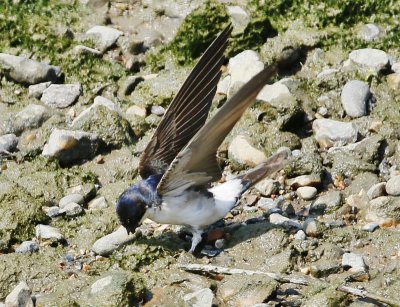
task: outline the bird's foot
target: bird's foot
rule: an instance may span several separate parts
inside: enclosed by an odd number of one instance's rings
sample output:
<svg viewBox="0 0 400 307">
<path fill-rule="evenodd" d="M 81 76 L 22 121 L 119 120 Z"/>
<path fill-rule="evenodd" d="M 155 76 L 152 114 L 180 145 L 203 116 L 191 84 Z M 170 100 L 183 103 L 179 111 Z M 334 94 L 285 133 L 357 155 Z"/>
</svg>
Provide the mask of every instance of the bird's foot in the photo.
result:
<svg viewBox="0 0 400 307">
<path fill-rule="evenodd" d="M 189 253 L 193 254 L 198 244 L 201 242 L 202 238 L 202 230 L 197 229 L 193 229 L 192 232 L 193 235 L 191 249 L 190 247 Z"/>
</svg>

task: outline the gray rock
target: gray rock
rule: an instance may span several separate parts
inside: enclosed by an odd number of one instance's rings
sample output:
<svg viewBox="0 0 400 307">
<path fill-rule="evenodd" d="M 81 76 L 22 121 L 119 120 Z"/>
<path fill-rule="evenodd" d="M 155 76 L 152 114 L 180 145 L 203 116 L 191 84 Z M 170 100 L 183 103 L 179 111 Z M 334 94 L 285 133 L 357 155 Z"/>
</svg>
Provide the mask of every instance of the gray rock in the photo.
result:
<svg viewBox="0 0 400 307">
<path fill-rule="evenodd" d="M 60 208 L 57 206 L 51 206 L 53 207 L 49 207 L 46 212 L 46 215 L 52 218 L 57 216 L 60 215 Z"/>
<path fill-rule="evenodd" d="M 370 200 L 377 198 L 377 197 L 384 196 L 386 192 L 386 182 L 379 182 L 381 183 L 374 184 L 367 192 L 367 194 Z"/>
<path fill-rule="evenodd" d="M 140 82 L 144 81 L 144 78 L 141 76 L 128 76 L 123 82 L 121 88 L 120 87 L 120 92 L 124 95 L 129 95 L 134 91 L 136 87 Z"/>
<path fill-rule="evenodd" d="M 355 273 L 360 272 L 367 272 L 368 268 L 362 255 L 350 252 L 351 253 L 344 253 L 342 257 L 342 265 L 345 269 L 350 268 L 350 271 Z"/>
<path fill-rule="evenodd" d="M 47 89 L 51 84 L 51 82 L 49 81 L 47 82 L 40 83 L 38 84 L 30 85 L 28 88 L 28 96 L 34 98 L 40 99 L 45 89 Z"/>
<path fill-rule="evenodd" d="M 400 194 L 400 176 L 394 176 L 387 181 L 386 186 L 386 191 L 388 195 L 397 196 L 399 196 Z"/>
<path fill-rule="evenodd" d="M 317 220 L 313 218 L 307 218 L 304 223 L 303 225 L 303 229 L 307 236 L 312 237 L 320 237 L 323 233 L 325 231 L 326 227 Z"/>
<path fill-rule="evenodd" d="M 215 242 L 214 246 L 216 247 L 214 248 L 221 249 L 225 246 L 225 243 L 226 245 L 225 239 L 217 239 Z"/>
<path fill-rule="evenodd" d="M 71 203 L 75 203 L 81 205 L 83 205 L 84 201 L 84 197 L 79 193 L 75 193 L 67 195 L 60 199 L 59 203 L 59 207 L 63 210 L 65 206 Z"/>
<path fill-rule="evenodd" d="M 269 178 L 267 178 L 262 180 L 255 185 L 255 187 L 261 194 L 265 196 L 269 196 L 272 194 L 277 194 L 279 191 L 280 184 L 276 181 Z"/>
<path fill-rule="evenodd" d="M 68 216 L 75 216 L 79 215 L 83 212 L 83 208 L 78 204 L 73 202 L 71 202 L 66 205 L 60 210 L 60 214 L 64 214 Z"/>
<path fill-rule="evenodd" d="M 237 135 L 232 141 L 228 148 L 228 154 L 230 159 L 241 165 L 245 165 L 253 167 L 267 160 L 265 153 L 257 149 L 251 145 L 249 141 L 243 135 Z"/>
<path fill-rule="evenodd" d="M 140 296 L 145 291 L 143 283 L 141 279 L 131 272 L 113 269 L 109 272 L 100 276 L 88 289 L 86 295 L 81 295 L 78 305 L 97 306 L 129 306 L 136 305 L 137 300 L 140 300 Z"/>
<path fill-rule="evenodd" d="M 296 192 L 299 197 L 305 200 L 310 200 L 314 198 L 317 194 L 317 189 L 314 187 L 299 187 Z"/>
<path fill-rule="evenodd" d="M 400 221 L 400 201 L 399 197 L 381 196 L 370 201 L 368 206 L 366 210 L 365 219 L 367 221 L 377 223 L 384 226 L 391 225 L 397 225 Z"/>
<path fill-rule="evenodd" d="M 117 230 L 112 233 L 105 236 L 99 239 L 93 244 L 92 249 L 95 253 L 103 256 L 107 256 L 109 255 L 122 246 L 134 240 L 136 237 L 134 233 L 128 234 L 126 229 L 121 225 Z"/>
<path fill-rule="evenodd" d="M 88 108 L 81 112 L 74 120 L 71 124 L 71 126 L 75 126 L 80 124 L 78 123 L 81 122 L 86 121 L 89 116 L 90 118 L 90 112 L 91 110 L 100 106 L 104 106 L 105 107 L 111 111 L 115 112 L 122 116 L 122 111 L 119 106 L 118 107 L 115 103 L 108 99 L 104 97 L 100 96 L 96 96 L 92 105 Z"/>
<path fill-rule="evenodd" d="M 352 51 L 349 56 L 349 59 L 354 63 L 368 69 L 371 69 L 377 72 L 385 68 L 389 65 L 389 58 L 385 51 L 369 48 L 364 49 L 360 49 Z"/>
<path fill-rule="evenodd" d="M 92 48 L 87 47 L 82 45 L 78 45 L 74 47 L 73 52 L 74 54 L 79 55 L 88 55 L 98 57 L 100 57 L 102 54 L 99 50 Z"/>
<path fill-rule="evenodd" d="M 206 288 L 198 290 L 192 293 L 186 294 L 183 298 L 186 304 L 186 305 L 194 307 L 211 307 L 213 304 L 214 294 L 211 289 L 207 288 Z"/>
<path fill-rule="evenodd" d="M 345 85 L 342 90 L 341 97 L 341 101 L 344 109 L 349 116 L 354 117 L 359 117 L 363 116 L 367 114 L 368 105 L 371 94 L 368 84 L 364 82 L 357 80 L 349 80 Z"/>
<path fill-rule="evenodd" d="M 16 253 L 31 253 L 39 251 L 39 245 L 37 242 L 33 241 L 23 241 L 20 246 L 18 246 L 15 250 Z"/>
<path fill-rule="evenodd" d="M 82 160 L 93 157 L 97 151 L 99 144 L 99 140 L 95 134 L 81 131 L 74 131 L 55 129 L 50 136 L 48 143 L 44 147 L 42 155 L 47 156 L 55 157 L 63 164 L 68 164 L 77 161 Z"/>
<path fill-rule="evenodd" d="M 286 228 L 292 228 L 299 229 L 302 227 L 300 223 L 298 221 L 287 218 L 278 213 L 274 213 L 269 216 L 269 220 L 271 224 L 273 224 L 285 227 Z"/>
<path fill-rule="evenodd" d="M 8 307 L 33 307 L 33 303 L 31 297 L 31 291 L 25 281 L 23 281 L 18 284 L 6 298 L 5 302 L 5 306 Z"/>
<path fill-rule="evenodd" d="M 81 94 L 81 84 L 51 84 L 48 88 L 44 90 L 41 100 L 43 103 L 53 108 L 65 108 L 70 106 L 76 102 L 78 98 Z"/>
<path fill-rule="evenodd" d="M 16 82 L 27 84 L 37 84 L 43 82 L 49 81 L 56 82 L 60 77 L 62 73 L 59 67 L 53 66 L 43 63 L 37 62 L 33 60 L 23 57 L 0 53 L 0 68 L 5 74 Z"/>
<path fill-rule="evenodd" d="M 316 119 L 313 123 L 313 130 L 315 134 L 315 138 L 319 144 L 323 148 L 328 148 L 334 146 L 343 146 L 350 143 L 354 143 L 357 141 L 358 131 L 357 127 L 354 123 L 346 122 L 341 122 L 329 119 Z"/>
<path fill-rule="evenodd" d="M 38 226 L 37 224 L 35 228 L 36 232 L 36 236 L 37 238 L 46 240 L 50 239 L 63 240 L 64 238 L 63 236 L 57 228 L 47 225 L 39 224 Z"/>
<path fill-rule="evenodd" d="M 93 210 L 104 209 L 108 207 L 107 201 L 106 201 L 105 197 L 101 196 L 102 197 L 96 198 L 92 200 L 88 203 L 88 208 L 89 210 Z"/>
<path fill-rule="evenodd" d="M 118 38 L 124 33 L 120 31 L 110 27 L 102 26 L 94 26 L 86 32 L 88 38 L 93 38 L 95 42 L 96 46 L 96 48 L 102 52 L 106 51 L 109 48 L 115 44 Z"/>
<path fill-rule="evenodd" d="M 379 228 L 379 224 L 377 223 L 367 223 L 369 224 L 365 224 L 362 228 L 362 230 L 369 232 L 372 232 L 378 228 Z"/>
<path fill-rule="evenodd" d="M 18 139 L 15 134 L 8 134 L 0 136 L 0 153 L 5 152 L 13 152 L 16 150 L 18 143 Z"/>
<path fill-rule="evenodd" d="M 30 104 L 27 106 L 10 119 L 9 125 L 7 125 L 11 127 L 9 129 L 18 134 L 23 132 L 23 131 L 40 127 L 46 120 L 50 118 L 51 114 L 47 108 L 43 106 L 34 104 Z"/>
<path fill-rule="evenodd" d="M 269 214 L 274 213 L 281 212 L 281 210 L 278 206 L 278 203 L 272 199 L 270 198 L 264 198 L 262 197 L 257 203 L 257 207 L 268 212 Z"/>
<path fill-rule="evenodd" d="M 339 191 L 330 191 L 323 195 L 319 196 L 315 201 L 313 201 L 310 207 L 310 213 L 314 214 L 317 213 L 317 214 L 330 213 L 334 211 L 339 208 L 342 204 L 342 198 L 343 200 L 342 193 Z"/>
<path fill-rule="evenodd" d="M 381 32 L 379 28 L 379 27 L 374 24 L 369 23 L 362 26 L 358 33 L 358 36 L 365 41 L 368 42 L 375 40 L 378 38 Z"/>
</svg>

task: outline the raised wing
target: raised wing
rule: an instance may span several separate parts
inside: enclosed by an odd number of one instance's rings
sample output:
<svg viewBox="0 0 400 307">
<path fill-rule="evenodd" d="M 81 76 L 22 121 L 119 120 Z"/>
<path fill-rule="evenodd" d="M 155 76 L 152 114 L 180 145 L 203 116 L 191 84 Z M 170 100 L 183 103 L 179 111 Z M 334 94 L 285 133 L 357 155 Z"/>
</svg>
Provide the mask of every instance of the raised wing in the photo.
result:
<svg viewBox="0 0 400 307">
<path fill-rule="evenodd" d="M 216 154 L 218 148 L 236 123 L 245 111 L 255 99 L 258 93 L 268 81 L 277 71 L 278 64 L 274 64 L 269 66 L 255 76 L 246 84 L 230 99 L 224 104 L 221 108 L 199 131 L 182 151 L 175 158 L 161 180 L 157 188 L 158 192 L 162 195 L 178 195 L 185 189 L 191 186 L 200 186 L 218 180 L 221 176 L 221 171 L 217 162 Z"/>
<path fill-rule="evenodd" d="M 214 41 L 206 51 L 188 77 L 167 110 L 161 122 L 157 128 L 153 136 L 140 158 L 139 171 L 140 175 L 144 178 L 156 174 L 163 174 L 176 156 L 181 150 L 200 129 L 205 123 L 221 74 L 221 69 L 224 59 L 223 54 L 227 45 L 228 38 L 232 30 L 230 23 L 219 36 Z"/>
</svg>

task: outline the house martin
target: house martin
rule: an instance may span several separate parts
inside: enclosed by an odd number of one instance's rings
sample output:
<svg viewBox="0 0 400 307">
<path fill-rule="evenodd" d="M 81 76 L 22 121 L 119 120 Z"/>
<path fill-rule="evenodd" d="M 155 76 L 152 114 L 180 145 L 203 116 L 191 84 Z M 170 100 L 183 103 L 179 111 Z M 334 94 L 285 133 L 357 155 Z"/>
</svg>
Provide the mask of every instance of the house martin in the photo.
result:
<svg viewBox="0 0 400 307">
<path fill-rule="evenodd" d="M 192 243 L 189 252 L 193 253 L 201 238 L 202 233 L 206 227 L 225 217 L 236 204 L 243 193 L 263 178 L 281 169 L 288 161 L 290 151 L 279 151 L 264 162 L 243 174 L 223 183 L 211 187 L 211 183 L 219 180 L 222 174 L 217 159 L 217 150 L 225 138 L 245 111 L 252 103 L 261 89 L 275 75 L 280 61 L 267 67 L 256 75 L 222 106 L 210 120 L 206 122 L 209 111 L 221 74 L 221 67 L 225 59 L 224 54 L 232 28 L 229 24 L 207 49 L 184 83 L 171 103 L 150 141 L 140 157 L 139 172 L 143 179 L 132 186 L 122 193 L 117 202 L 116 211 L 121 224 L 130 232 L 134 232 L 144 219 L 148 218 L 158 223 L 166 224 L 187 225 L 193 234 Z"/>
</svg>

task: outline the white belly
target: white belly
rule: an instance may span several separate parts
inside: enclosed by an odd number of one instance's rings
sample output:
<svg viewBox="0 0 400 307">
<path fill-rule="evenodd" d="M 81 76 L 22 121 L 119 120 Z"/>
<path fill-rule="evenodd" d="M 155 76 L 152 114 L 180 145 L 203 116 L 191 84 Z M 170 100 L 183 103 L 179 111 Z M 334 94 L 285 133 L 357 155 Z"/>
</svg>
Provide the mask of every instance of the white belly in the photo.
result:
<svg viewBox="0 0 400 307">
<path fill-rule="evenodd" d="M 163 202 L 160 207 L 153 208 L 148 211 L 147 217 L 159 223 L 165 224 L 188 225 L 197 228 L 203 228 L 225 217 L 228 212 L 233 208 L 236 203 L 239 192 L 241 187 L 240 182 L 233 182 L 231 181 L 208 190 L 214 194 L 214 197 L 208 197 L 203 194 L 196 191 L 187 191 L 182 195 L 174 197 L 164 197 Z"/>
</svg>

